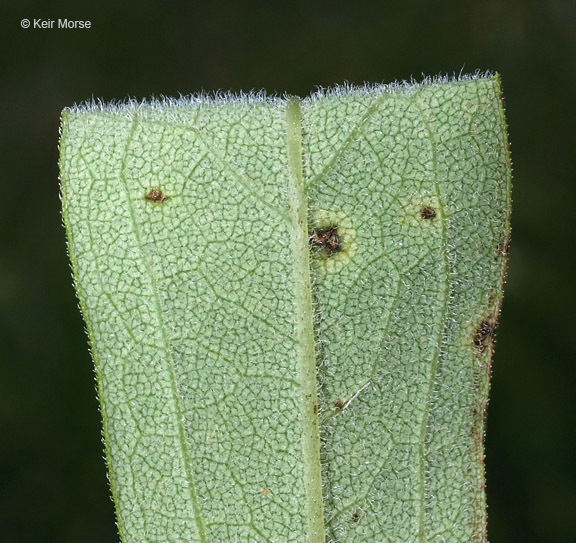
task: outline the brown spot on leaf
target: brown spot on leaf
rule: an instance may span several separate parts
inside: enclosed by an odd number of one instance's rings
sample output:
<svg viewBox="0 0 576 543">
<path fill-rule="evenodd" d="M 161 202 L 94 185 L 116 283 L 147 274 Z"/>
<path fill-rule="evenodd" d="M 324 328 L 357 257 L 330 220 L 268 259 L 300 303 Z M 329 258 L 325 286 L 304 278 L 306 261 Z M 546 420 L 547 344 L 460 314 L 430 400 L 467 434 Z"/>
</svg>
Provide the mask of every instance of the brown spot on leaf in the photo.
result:
<svg viewBox="0 0 576 543">
<path fill-rule="evenodd" d="M 420 210 L 420 214 L 423 219 L 428 220 L 432 220 L 436 218 L 437 214 L 435 209 L 429 206 L 425 206 Z"/>
<path fill-rule="evenodd" d="M 351 516 L 352 521 L 355 522 L 359 522 L 359 521 L 361 517 L 360 513 L 358 511 L 354 511 Z"/>
<path fill-rule="evenodd" d="M 506 257 L 509 255 L 510 245 L 510 235 L 508 235 L 506 241 L 504 242 L 499 243 L 497 247 L 497 256 L 502 256 Z"/>
<path fill-rule="evenodd" d="M 338 400 L 334 403 L 334 407 L 339 410 L 342 410 L 344 406 L 344 402 L 342 400 Z"/>
<path fill-rule="evenodd" d="M 338 232 L 338 228 L 336 225 L 332 225 L 326 228 L 321 228 L 313 230 L 312 234 L 309 239 L 310 244 L 322 251 L 325 255 L 329 257 L 338 252 L 342 251 L 340 236 Z"/>
<path fill-rule="evenodd" d="M 167 200 L 166 196 L 161 190 L 156 188 L 151 188 L 145 197 L 148 201 L 150 201 L 154 203 L 162 203 Z"/>
<path fill-rule="evenodd" d="M 313 409 L 313 413 L 316 414 L 318 413 L 318 405 L 316 404 L 314 404 Z"/>
<path fill-rule="evenodd" d="M 494 321 L 492 320 L 485 319 L 477 326 L 474 332 L 473 341 L 474 344 L 479 353 L 485 352 L 488 347 L 491 346 L 494 340 L 494 337 L 496 325 Z"/>
</svg>

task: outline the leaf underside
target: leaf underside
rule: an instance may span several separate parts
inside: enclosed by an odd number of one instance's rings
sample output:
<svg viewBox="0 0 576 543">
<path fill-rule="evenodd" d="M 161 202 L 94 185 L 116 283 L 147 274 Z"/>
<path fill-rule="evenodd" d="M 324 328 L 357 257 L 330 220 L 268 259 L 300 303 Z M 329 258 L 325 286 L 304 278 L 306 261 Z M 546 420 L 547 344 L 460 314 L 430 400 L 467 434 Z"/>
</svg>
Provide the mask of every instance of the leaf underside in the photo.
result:
<svg viewBox="0 0 576 543">
<path fill-rule="evenodd" d="M 78 108 L 64 111 L 61 146 L 63 211 L 76 284 L 95 359 L 111 486 L 123 543 L 164 542 L 468 542 L 485 540 L 483 437 L 494 329 L 500 306 L 509 232 L 510 166 L 498 76 L 485 76 L 456 81 L 431 81 L 422 85 L 340 89 L 304 100 L 256 97 L 215 101 L 200 98 L 142 105 Z"/>
</svg>

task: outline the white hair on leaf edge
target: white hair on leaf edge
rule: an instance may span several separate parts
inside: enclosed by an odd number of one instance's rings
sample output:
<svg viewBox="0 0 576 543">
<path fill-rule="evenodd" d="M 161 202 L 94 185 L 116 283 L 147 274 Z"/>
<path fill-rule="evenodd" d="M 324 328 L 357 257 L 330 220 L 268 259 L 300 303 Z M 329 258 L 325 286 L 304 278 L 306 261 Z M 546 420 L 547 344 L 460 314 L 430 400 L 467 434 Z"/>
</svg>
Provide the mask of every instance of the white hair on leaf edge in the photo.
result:
<svg viewBox="0 0 576 543">
<path fill-rule="evenodd" d="M 177 98 L 161 95 L 139 100 L 133 97 L 129 97 L 123 100 L 115 100 L 107 102 L 93 97 L 87 101 L 68 107 L 63 110 L 75 114 L 99 112 L 122 114 L 128 114 L 144 110 L 187 107 L 203 105 L 240 104 L 260 105 L 265 104 L 284 106 L 291 96 L 287 94 L 282 95 L 270 94 L 263 90 L 256 90 L 236 93 L 218 90 L 210 93 L 205 91 L 195 94 L 184 95 L 180 94 Z M 478 70 L 470 74 L 455 73 L 451 75 L 423 76 L 421 80 L 411 79 L 378 84 L 368 83 L 357 85 L 346 82 L 329 87 L 319 87 L 302 101 L 306 102 L 313 102 L 319 99 L 344 95 L 378 91 L 383 92 L 408 92 L 425 85 L 439 85 L 483 79 L 489 79 L 497 76 L 496 72 Z"/>
</svg>

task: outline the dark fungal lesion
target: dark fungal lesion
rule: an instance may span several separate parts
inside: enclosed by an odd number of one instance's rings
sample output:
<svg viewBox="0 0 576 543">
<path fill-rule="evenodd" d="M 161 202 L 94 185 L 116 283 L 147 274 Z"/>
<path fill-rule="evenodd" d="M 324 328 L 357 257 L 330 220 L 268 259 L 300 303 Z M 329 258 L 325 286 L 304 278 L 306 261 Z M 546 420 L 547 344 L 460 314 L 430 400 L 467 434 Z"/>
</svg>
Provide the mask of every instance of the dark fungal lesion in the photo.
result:
<svg viewBox="0 0 576 543">
<path fill-rule="evenodd" d="M 311 246 L 315 248 L 328 258 L 334 254 L 342 251 L 342 242 L 340 233 L 339 233 L 337 225 L 329 225 L 331 226 L 314 229 L 311 233 L 309 240 Z"/>
<path fill-rule="evenodd" d="M 157 204 L 165 202 L 167 200 L 167 196 L 164 194 L 162 190 L 155 188 L 151 188 L 147 193 L 144 198 L 149 201 Z"/>
<path fill-rule="evenodd" d="M 315 209 L 310 212 L 309 219 L 308 239 L 311 256 L 311 266 L 314 273 L 320 273 L 319 277 L 341 271 L 344 267 L 352 263 L 358 248 L 357 233 L 352 220 L 340 210 Z"/>
<path fill-rule="evenodd" d="M 433 207 L 427 206 L 425 206 L 421 208 L 420 213 L 421 218 L 425 220 L 433 220 L 435 219 L 437 215 L 436 211 Z"/>
<path fill-rule="evenodd" d="M 483 319 L 474 330 L 473 341 L 475 347 L 478 353 L 484 353 L 493 344 L 495 335 L 496 323 L 490 319 Z"/>
</svg>

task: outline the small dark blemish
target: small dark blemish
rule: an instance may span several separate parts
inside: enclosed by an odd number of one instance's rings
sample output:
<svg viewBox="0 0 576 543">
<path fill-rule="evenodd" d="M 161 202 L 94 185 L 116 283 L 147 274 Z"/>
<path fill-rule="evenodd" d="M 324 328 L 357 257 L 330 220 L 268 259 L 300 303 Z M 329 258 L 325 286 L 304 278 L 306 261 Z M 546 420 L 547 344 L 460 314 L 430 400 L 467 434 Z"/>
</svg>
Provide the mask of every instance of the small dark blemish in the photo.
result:
<svg viewBox="0 0 576 543">
<path fill-rule="evenodd" d="M 314 404 L 313 409 L 313 413 L 316 414 L 318 413 L 318 405 L 316 404 Z"/>
<path fill-rule="evenodd" d="M 167 200 L 167 199 L 166 195 L 159 189 L 153 188 L 148 191 L 145 197 L 148 201 L 150 201 L 154 203 L 162 203 Z"/>
<path fill-rule="evenodd" d="M 490 289 L 488 301 L 486 305 L 488 306 L 486 307 L 492 307 L 494 304 L 496 299 L 497 293 L 495 289 L 493 288 L 491 289 Z"/>
<path fill-rule="evenodd" d="M 473 342 L 479 353 L 485 352 L 488 346 L 492 344 L 494 340 L 495 328 L 496 327 L 495 323 L 489 320 L 483 320 L 475 330 L 473 340 Z"/>
<path fill-rule="evenodd" d="M 310 244 L 316 247 L 329 257 L 338 252 L 342 251 L 340 236 L 338 232 L 338 228 L 336 225 L 332 225 L 326 228 L 321 228 L 313 230 L 312 234 L 309 239 Z"/>
<path fill-rule="evenodd" d="M 510 246 L 510 235 L 508 235 L 506 241 L 504 242 L 499 243 L 497 247 L 497 255 L 505 257 L 509 256 Z"/>
<path fill-rule="evenodd" d="M 339 410 L 342 410 L 344 406 L 344 402 L 342 400 L 338 400 L 334 403 L 334 407 Z"/>
<path fill-rule="evenodd" d="M 436 212 L 434 208 L 428 206 L 424 206 L 420 211 L 420 214 L 423 219 L 428 220 L 432 220 L 436 218 Z"/>
<path fill-rule="evenodd" d="M 352 513 L 351 518 L 353 522 L 359 522 L 359 521 L 361 517 L 359 512 L 356 511 Z"/>
</svg>

